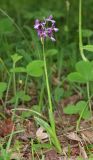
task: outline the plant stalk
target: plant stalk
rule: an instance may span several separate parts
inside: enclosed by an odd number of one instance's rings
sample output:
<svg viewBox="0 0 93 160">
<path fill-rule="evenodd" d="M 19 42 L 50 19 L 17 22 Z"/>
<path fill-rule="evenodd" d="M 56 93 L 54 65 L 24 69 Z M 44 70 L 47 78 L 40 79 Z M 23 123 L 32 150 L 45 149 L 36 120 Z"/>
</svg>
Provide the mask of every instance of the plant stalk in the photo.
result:
<svg viewBox="0 0 93 160">
<path fill-rule="evenodd" d="M 83 46 L 82 35 L 82 0 L 79 0 L 79 47 L 81 56 L 84 61 L 88 61 L 84 54 L 83 50 Z"/>
</svg>

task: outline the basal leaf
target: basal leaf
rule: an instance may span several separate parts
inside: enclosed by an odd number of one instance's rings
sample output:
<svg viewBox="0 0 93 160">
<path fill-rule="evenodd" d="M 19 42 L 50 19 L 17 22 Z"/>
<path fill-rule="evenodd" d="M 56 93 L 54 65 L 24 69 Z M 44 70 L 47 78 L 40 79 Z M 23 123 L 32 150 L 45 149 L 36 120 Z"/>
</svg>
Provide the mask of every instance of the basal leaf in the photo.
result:
<svg viewBox="0 0 93 160">
<path fill-rule="evenodd" d="M 74 114 L 78 114 L 79 110 L 78 107 L 77 107 L 74 105 L 69 105 L 63 109 L 64 113 L 67 114 L 72 114 L 70 115 Z"/>
<path fill-rule="evenodd" d="M 86 45 L 82 47 L 84 48 L 83 49 L 88 51 L 93 52 L 93 45 Z"/>
<path fill-rule="evenodd" d="M 15 67 L 13 70 L 13 68 L 9 71 L 12 72 L 19 73 L 26 72 L 26 69 L 23 67 Z"/>
<path fill-rule="evenodd" d="M 67 77 L 68 80 L 72 82 L 85 83 L 86 81 L 86 79 L 82 76 L 84 75 L 82 75 L 78 72 L 74 72 L 70 73 Z"/>
<path fill-rule="evenodd" d="M 28 75 L 30 75 L 34 77 L 38 77 L 42 76 L 43 72 L 43 66 L 44 64 L 42 60 L 35 60 L 31 62 L 27 65 L 26 71 L 27 70 Z"/>
<path fill-rule="evenodd" d="M 90 37 L 93 35 L 93 31 L 89 29 L 83 29 L 82 32 L 82 36 L 85 37 L 89 38 Z"/>
<path fill-rule="evenodd" d="M 18 62 L 21 58 L 22 60 L 22 56 L 16 53 L 10 57 L 12 58 L 12 59 L 14 63 Z"/>
<path fill-rule="evenodd" d="M 50 49 L 46 52 L 46 56 L 49 57 L 56 55 L 58 52 L 58 50 L 56 49 Z"/>
<path fill-rule="evenodd" d="M 87 61 L 80 61 L 76 64 L 76 68 L 77 72 L 79 72 L 85 80 L 87 82 L 93 80 L 93 68 L 91 62 Z"/>
</svg>

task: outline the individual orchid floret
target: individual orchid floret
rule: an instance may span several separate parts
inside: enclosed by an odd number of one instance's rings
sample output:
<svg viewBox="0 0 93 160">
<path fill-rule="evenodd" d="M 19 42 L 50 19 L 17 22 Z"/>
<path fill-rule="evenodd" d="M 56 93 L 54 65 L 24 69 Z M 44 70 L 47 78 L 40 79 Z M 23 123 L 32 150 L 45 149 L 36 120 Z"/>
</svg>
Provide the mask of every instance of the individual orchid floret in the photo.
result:
<svg viewBox="0 0 93 160">
<path fill-rule="evenodd" d="M 50 22 L 52 22 L 52 24 L 56 23 L 54 19 L 53 21 L 53 16 L 51 14 L 49 17 L 45 19 L 45 21 Z"/>
<path fill-rule="evenodd" d="M 42 21 L 39 21 L 38 18 L 35 22 L 34 28 L 37 30 L 38 35 L 40 38 L 41 39 L 46 39 L 47 37 L 51 39 L 52 41 L 56 41 L 54 37 L 54 33 L 58 31 L 58 28 L 55 27 L 55 22 L 56 24 L 55 19 L 54 21 L 52 15 L 50 15 L 50 16 Z"/>
</svg>

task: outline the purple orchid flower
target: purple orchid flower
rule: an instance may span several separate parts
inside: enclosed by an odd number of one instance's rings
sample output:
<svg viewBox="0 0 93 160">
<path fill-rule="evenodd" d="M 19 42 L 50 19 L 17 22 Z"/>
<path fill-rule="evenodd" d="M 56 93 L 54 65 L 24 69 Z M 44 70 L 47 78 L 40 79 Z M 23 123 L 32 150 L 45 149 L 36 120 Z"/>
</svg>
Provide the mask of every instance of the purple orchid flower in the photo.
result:
<svg viewBox="0 0 93 160">
<path fill-rule="evenodd" d="M 56 41 L 53 35 L 55 34 L 53 33 L 58 31 L 58 28 L 55 27 L 55 22 L 56 24 L 55 19 L 54 21 L 52 15 L 50 15 L 50 16 L 42 21 L 39 21 L 38 18 L 35 22 L 34 28 L 36 29 L 39 37 L 45 39 L 46 39 L 46 37 L 50 38 L 52 41 Z M 48 23 L 51 23 L 51 26 L 49 27 L 48 28 Z"/>
<path fill-rule="evenodd" d="M 50 22 L 53 24 L 55 24 L 55 20 L 53 20 L 53 16 L 51 14 L 49 17 L 45 19 L 45 21 Z"/>
</svg>

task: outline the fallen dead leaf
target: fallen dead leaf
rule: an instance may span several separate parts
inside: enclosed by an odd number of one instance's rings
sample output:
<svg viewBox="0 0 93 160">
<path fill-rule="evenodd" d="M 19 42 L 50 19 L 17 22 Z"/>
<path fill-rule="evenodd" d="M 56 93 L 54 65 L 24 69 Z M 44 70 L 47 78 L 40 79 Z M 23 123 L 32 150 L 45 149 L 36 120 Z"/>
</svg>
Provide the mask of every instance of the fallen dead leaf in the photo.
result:
<svg viewBox="0 0 93 160">
<path fill-rule="evenodd" d="M 79 145 L 80 153 L 82 157 L 84 160 L 88 160 L 88 157 L 83 145 L 82 146 L 80 142 Z"/>
<path fill-rule="evenodd" d="M 72 132 L 70 133 L 69 133 L 65 136 L 71 140 L 78 141 L 79 142 L 83 141 L 81 139 L 76 133 Z"/>
<path fill-rule="evenodd" d="M 82 139 L 87 142 L 91 144 L 92 142 L 93 144 L 93 130 L 92 129 L 90 130 L 85 130 L 81 132 Z"/>
<path fill-rule="evenodd" d="M 48 139 L 49 137 L 47 133 L 46 133 L 42 127 L 38 128 L 38 129 L 36 133 L 36 135 L 37 139 L 41 141 L 42 143 L 42 141 L 46 142 L 44 140 Z"/>
</svg>

